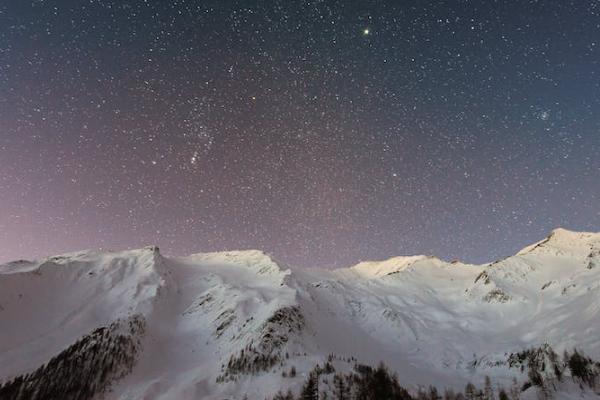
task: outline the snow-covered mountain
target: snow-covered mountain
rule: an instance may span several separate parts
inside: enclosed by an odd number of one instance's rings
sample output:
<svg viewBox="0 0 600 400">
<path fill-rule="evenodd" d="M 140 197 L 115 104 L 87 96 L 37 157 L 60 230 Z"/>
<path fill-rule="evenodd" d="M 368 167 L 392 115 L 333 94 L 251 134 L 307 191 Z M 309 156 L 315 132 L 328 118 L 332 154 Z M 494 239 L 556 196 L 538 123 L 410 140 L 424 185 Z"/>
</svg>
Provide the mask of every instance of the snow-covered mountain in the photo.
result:
<svg viewBox="0 0 600 400">
<path fill-rule="evenodd" d="M 483 265 L 448 262 L 429 256 L 398 257 L 379 262 L 367 262 L 336 270 L 290 268 L 255 250 L 200 254 L 179 258 L 165 258 L 156 247 L 120 252 L 83 251 L 34 261 L 17 261 L 0 266 L 0 382 L 13 382 L 0 395 L 9 398 L 62 398 L 55 393 L 77 392 L 80 398 L 142 399 L 263 399 L 282 389 L 298 392 L 310 369 L 329 360 L 339 372 L 351 371 L 355 363 L 374 365 L 382 361 L 397 374 L 401 384 L 411 390 L 430 385 L 461 390 L 468 381 L 481 385 L 486 375 L 496 384 L 509 386 L 515 376 L 520 383 L 527 380 L 527 372 L 513 366 L 509 354 L 548 344 L 558 353 L 576 348 L 594 359 L 600 359 L 600 233 L 577 233 L 558 228 L 545 239 L 503 260 Z M 562 398 L 568 398 L 570 391 L 568 384 Z"/>
</svg>

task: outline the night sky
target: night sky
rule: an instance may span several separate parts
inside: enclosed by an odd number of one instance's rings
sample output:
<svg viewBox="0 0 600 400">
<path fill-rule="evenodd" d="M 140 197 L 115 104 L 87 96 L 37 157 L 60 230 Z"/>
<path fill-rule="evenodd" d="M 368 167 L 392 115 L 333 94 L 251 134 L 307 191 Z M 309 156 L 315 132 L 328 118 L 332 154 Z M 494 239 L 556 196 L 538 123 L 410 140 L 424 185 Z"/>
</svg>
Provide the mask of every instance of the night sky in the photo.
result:
<svg viewBox="0 0 600 400">
<path fill-rule="evenodd" d="M 598 231 L 600 226 L 600 0 L 499 1 L 338 1 L 60 0 L 0 0 L 0 261 L 36 257 L 89 248 L 122 249 L 158 244 L 164 254 L 181 255 L 204 251 L 259 248 L 290 264 L 302 266 L 345 266 L 364 260 L 407 254 L 429 254 L 479 263 L 502 257 L 546 236 L 554 227 Z"/>
</svg>

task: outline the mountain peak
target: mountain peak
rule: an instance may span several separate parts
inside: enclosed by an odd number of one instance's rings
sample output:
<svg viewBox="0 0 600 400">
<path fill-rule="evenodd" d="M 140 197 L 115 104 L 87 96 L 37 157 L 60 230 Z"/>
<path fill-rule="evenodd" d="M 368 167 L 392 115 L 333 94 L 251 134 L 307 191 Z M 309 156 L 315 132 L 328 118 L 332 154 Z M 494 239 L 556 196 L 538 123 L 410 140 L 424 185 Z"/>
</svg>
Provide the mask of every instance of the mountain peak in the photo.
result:
<svg viewBox="0 0 600 400">
<path fill-rule="evenodd" d="M 530 253 L 547 252 L 549 251 L 563 253 L 588 253 L 592 247 L 600 247 L 600 233 L 585 232 L 571 231 L 561 227 L 555 229 L 544 239 L 538 242 L 528 246 L 519 251 L 516 255 L 522 255 Z"/>
<path fill-rule="evenodd" d="M 576 231 L 569 230 L 561 227 L 552 230 L 547 239 L 564 240 L 586 240 L 593 239 L 600 240 L 600 233 Z"/>
<path fill-rule="evenodd" d="M 252 250 L 241 250 L 201 253 L 193 254 L 181 259 L 188 262 L 199 262 L 216 267 L 242 267 L 246 269 L 251 270 L 260 275 L 279 275 L 282 271 L 282 265 L 272 258 L 272 256 L 260 250 L 250 249 Z"/>
<path fill-rule="evenodd" d="M 421 261 L 430 259 L 432 260 L 437 258 L 432 256 L 420 255 L 416 255 L 412 256 L 401 256 L 393 257 L 389 259 L 380 261 L 367 261 L 361 262 L 349 268 L 351 270 L 359 274 L 364 277 L 371 278 L 375 278 L 380 277 L 405 270 L 414 264 Z"/>
</svg>

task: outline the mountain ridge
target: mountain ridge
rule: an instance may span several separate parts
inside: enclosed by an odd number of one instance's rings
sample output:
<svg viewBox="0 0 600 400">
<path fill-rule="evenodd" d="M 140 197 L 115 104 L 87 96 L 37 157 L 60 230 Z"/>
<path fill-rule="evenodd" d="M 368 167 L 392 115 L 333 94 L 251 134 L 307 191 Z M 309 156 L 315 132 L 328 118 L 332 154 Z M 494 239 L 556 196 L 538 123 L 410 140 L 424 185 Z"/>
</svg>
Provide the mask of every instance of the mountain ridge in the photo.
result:
<svg viewBox="0 0 600 400">
<path fill-rule="evenodd" d="M 0 273 L 5 267 L 35 264 L 41 261 L 51 261 L 60 258 L 67 258 L 84 255 L 99 254 L 115 254 L 127 252 L 133 252 L 152 251 L 157 252 L 162 256 L 158 245 L 147 245 L 140 248 L 131 248 L 123 250 L 105 250 L 89 249 L 62 253 L 30 260 L 21 259 L 0 263 Z M 552 230 L 544 239 L 526 246 L 512 255 L 504 258 L 526 254 L 532 250 L 548 243 L 578 239 L 583 240 L 600 240 L 600 232 L 575 231 L 560 227 Z M 304 268 L 289 265 L 275 258 L 272 254 L 260 249 L 246 249 L 242 250 L 228 250 L 194 253 L 183 256 L 167 256 L 171 258 L 179 259 L 186 258 L 209 258 L 229 257 L 233 259 L 241 257 L 266 257 L 279 267 L 292 268 Z M 387 264 L 397 261 L 419 261 L 423 259 L 435 259 L 446 263 L 483 266 L 496 263 L 502 260 L 495 260 L 483 263 L 466 263 L 456 259 L 449 261 L 434 255 L 415 254 L 411 255 L 398 255 L 378 260 L 364 260 L 346 267 L 333 268 L 337 270 L 341 270 L 359 267 L 364 270 L 367 265 L 376 266 L 382 264 Z M 312 268 L 322 268 L 320 267 L 308 267 Z"/>
<path fill-rule="evenodd" d="M 93 331 L 134 317 L 144 327 L 130 371 L 111 384 L 104 395 L 110 398 L 241 398 L 245 392 L 252 398 L 265 398 L 280 389 L 299 390 L 304 375 L 333 354 L 339 371 L 352 369 L 352 360 L 374 365 L 383 360 L 412 389 L 437 381 L 445 387 L 460 388 L 468 381 L 481 382 L 487 374 L 500 384 L 508 384 L 512 378 L 523 379 L 522 373 L 508 367 L 507 355 L 550 342 L 559 352 L 577 347 L 594 357 L 600 357 L 600 340 L 595 338 L 595 328 L 600 322 L 600 309 L 595 300 L 600 292 L 600 233 L 580 233 L 558 229 L 544 239 L 507 258 L 483 265 L 447 262 L 432 256 L 395 257 L 333 270 L 288 267 L 260 250 L 201 253 L 183 257 L 164 257 L 156 246 L 118 252 L 83 251 L 70 253 L 29 262 L 23 261 L 0 265 L 0 324 L 9 328 L 0 330 L 0 382 L 31 372 Z M 297 377 L 281 378 L 293 366 L 297 371 Z"/>
</svg>

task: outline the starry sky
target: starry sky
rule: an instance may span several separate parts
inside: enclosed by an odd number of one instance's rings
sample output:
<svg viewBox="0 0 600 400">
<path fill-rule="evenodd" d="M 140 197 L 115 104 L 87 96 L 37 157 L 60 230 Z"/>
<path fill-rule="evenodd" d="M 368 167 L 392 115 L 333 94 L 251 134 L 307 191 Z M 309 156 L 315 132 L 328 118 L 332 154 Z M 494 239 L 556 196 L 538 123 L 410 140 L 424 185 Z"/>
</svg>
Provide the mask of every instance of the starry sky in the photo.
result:
<svg viewBox="0 0 600 400">
<path fill-rule="evenodd" d="M 121 249 L 157 244 L 165 254 L 182 255 L 203 251 L 261 248 L 289 265 L 335 267 L 402 254 L 433 254 L 448 259 L 485 262 L 504 256 L 546 236 L 553 228 L 600 231 L 600 0 L 483 1 L 417 0 L 390 1 L 280 0 L 265 1 L 193 0 L 0 0 L 0 262 L 90 248 Z"/>
</svg>

